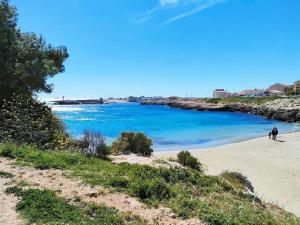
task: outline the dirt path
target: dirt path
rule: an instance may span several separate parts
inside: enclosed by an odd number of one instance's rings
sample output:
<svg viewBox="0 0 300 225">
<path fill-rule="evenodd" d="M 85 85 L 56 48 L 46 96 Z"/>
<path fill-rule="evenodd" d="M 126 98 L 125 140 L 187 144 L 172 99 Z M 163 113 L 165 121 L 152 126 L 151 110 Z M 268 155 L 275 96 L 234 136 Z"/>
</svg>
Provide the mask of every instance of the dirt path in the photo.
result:
<svg viewBox="0 0 300 225">
<path fill-rule="evenodd" d="M 7 187 L 7 182 L 8 182 L 12 179 L 10 178 L 4 178 L 0 177 L 0 224 L 14 225 L 18 225 L 23 224 L 21 219 L 20 218 L 19 214 L 15 211 L 15 207 L 17 203 L 17 198 L 13 196 L 9 195 L 11 196 L 6 195 L 4 192 Z"/>
<path fill-rule="evenodd" d="M 87 202 L 102 203 L 109 207 L 113 207 L 123 212 L 131 212 L 134 214 L 143 218 L 149 222 L 154 224 L 165 225 L 198 225 L 202 224 L 198 219 L 183 220 L 176 218 L 175 214 L 169 209 L 164 207 L 154 208 L 149 208 L 144 204 L 134 198 L 122 193 L 112 193 L 102 187 L 98 186 L 92 187 L 81 183 L 80 181 L 67 178 L 62 170 L 37 170 L 27 167 L 20 167 L 11 165 L 13 161 L 4 158 L 0 158 L 0 171 L 10 172 L 16 176 L 14 179 L 19 180 L 24 180 L 32 187 L 46 189 L 50 189 L 56 191 L 58 195 L 70 199 L 77 197 L 79 197 L 82 201 Z M 1 199 L 6 199 L 3 205 L 1 201 L 0 212 L 4 211 L 9 207 L 13 209 L 17 200 L 10 196 L 5 196 L 3 192 L 5 188 L 1 183 L 0 195 Z M 21 221 L 17 220 L 18 216 L 14 210 L 8 210 L 7 214 L 11 217 L 10 223 L 6 223 L 0 219 L 0 224 L 12 224 L 11 221 L 17 221 L 13 224 L 20 224 Z"/>
</svg>

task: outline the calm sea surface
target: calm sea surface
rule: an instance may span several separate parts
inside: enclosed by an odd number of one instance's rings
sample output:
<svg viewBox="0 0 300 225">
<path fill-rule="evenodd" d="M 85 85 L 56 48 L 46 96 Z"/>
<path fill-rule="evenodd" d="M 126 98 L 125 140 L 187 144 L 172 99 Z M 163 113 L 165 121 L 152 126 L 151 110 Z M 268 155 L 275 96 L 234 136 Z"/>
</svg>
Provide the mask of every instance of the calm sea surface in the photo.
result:
<svg viewBox="0 0 300 225">
<path fill-rule="evenodd" d="M 271 128 L 275 126 L 282 132 L 286 132 L 299 130 L 299 125 L 295 124 L 289 124 L 276 121 L 267 120 L 258 116 L 238 113 L 218 112 L 201 112 L 190 110 L 173 109 L 166 106 L 145 105 L 133 104 L 130 103 L 126 104 L 90 105 L 52 106 L 53 111 L 63 120 L 69 133 L 75 137 L 80 137 L 85 129 L 89 129 L 102 132 L 109 144 L 123 131 L 137 131 L 144 132 L 152 138 L 154 143 L 154 149 L 160 151 L 164 150 L 183 149 L 189 149 L 214 146 L 238 141 L 261 136 L 267 136 Z"/>
</svg>

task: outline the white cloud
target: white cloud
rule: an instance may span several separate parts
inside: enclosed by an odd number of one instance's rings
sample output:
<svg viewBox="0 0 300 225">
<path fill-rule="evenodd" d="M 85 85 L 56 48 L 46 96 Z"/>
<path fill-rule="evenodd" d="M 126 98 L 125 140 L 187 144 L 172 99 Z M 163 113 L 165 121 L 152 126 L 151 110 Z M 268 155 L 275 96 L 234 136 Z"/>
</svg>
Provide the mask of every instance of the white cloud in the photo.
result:
<svg viewBox="0 0 300 225">
<path fill-rule="evenodd" d="M 181 1 L 179 0 L 160 0 L 159 3 L 160 6 L 162 7 L 166 7 L 173 6 L 177 4 L 179 4 L 177 3 Z"/>
<path fill-rule="evenodd" d="M 170 18 L 161 24 L 162 25 L 166 25 L 168 24 L 184 18 L 192 15 L 204 10 L 208 8 L 210 8 L 214 6 L 219 3 L 223 2 L 225 1 L 216 0 L 212 0 L 201 4 L 198 4 L 197 7 L 189 11 L 187 11 L 183 13 Z"/>
<path fill-rule="evenodd" d="M 166 25 L 184 18 L 190 16 L 191 16 L 204 10 L 212 7 L 220 3 L 227 1 L 228 0 L 158 0 L 158 4 L 155 7 L 148 11 L 143 14 L 142 15 L 136 22 L 139 23 L 143 23 L 151 19 L 153 15 L 157 13 L 161 13 L 165 10 L 176 10 L 176 15 L 167 19 L 159 25 Z"/>
</svg>

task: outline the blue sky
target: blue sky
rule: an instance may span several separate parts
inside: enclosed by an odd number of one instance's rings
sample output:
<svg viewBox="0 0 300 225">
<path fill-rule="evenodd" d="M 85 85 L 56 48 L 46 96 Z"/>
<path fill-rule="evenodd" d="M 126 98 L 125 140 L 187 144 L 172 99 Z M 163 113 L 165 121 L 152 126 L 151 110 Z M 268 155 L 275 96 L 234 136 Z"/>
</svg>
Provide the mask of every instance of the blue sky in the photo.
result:
<svg viewBox="0 0 300 225">
<path fill-rule="evenodd" d="M 223 88 L 234 91 L 250 88 L 263 88 L 275 82 L 290 83 L 300 78 L 300 0 L 294 0 L 108 0 L 12 0 L 19 12 L 19 24 L 23 31 L 31 31 L 43 35 L 48 42 L 56 46 L 61 45 L 67 46 L 70 56 L 65 65 L 67 71 L 50 80 L 54 85 L 54 92 L 49 95 L 42 94 L 41 98 L 66 97 L 125 97 L 131 95 L 162 96 L 211 96 L 213 88 Z"/>
</svg>

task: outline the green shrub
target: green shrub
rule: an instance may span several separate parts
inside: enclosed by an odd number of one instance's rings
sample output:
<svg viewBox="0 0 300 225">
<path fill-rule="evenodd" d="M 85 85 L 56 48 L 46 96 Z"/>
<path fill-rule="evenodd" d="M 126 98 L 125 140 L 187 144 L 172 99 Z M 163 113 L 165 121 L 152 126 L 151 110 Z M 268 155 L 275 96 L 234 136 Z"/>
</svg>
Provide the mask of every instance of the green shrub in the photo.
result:
<svg viewBox="0 0 300 225">
<path fill-rule="evenodd" d="M 2 145 L 1 147 L 0 156 L 9 158 L 13 158 L 16 156 L 14 156 L 12 148 L 11 149 L 9 145 Z"/>
<path fill-rule="evenodd" d="M 64 127 L 60 120 L 55 116 L 52 113 L 51 109 L 45 104 L 31 97 L 13 95 L 9 100 L 3 100 L 0 104 L 0 142 L 9 141 L 20 144 L 26 143 L 35 145 L 42 149 L 63 149 L 69 146 L 70 142 L 71 142 L 68 136 L 65 132 Z"/>
<path fill-rule="evenodd" d="M 160 178 L 157 178 L 153 179 L 146 180 L 142 179 L 138 179 L 134 181 L 131 185 L 131 189 L 132 193 L 140 198 L 140 199 L 145 200 L 151 201 L 160 200 L 165 200 L 170 198 L 171 196 L 171 190 L 169 186 L 165 180 Z"/>
<path fill-rule="evenodd" d="M 96 149 L 96 154 L 95 154 L 96 156 L 101 158 L 103 159 L 107 159 L 109 154 L 111 153 L 111 148 L 104 143 L 102 144 L 97 146 Z"/>
<path fill-rule="evenodd" d="M 182 152 L 178 153 L 177 158 L 178 162 L 182 165 L 186 167 L 187 167 L 201 171 L 202 170 L 202 166 L 198 160 L 198 159 L 194 157 L 189 153 L 191 152 L 185 151 L 180 151 Z"/>
<path fill-rule="evenodd" d="M 12 178 L 15 176 L 13 174 L 8 172 L 0 171 L 0 177 L 7 178 Z"/>
<path fill-rule="evenodd" d="M 117 140 L 112 143 L 112 151 L 115 153 L 133 153 L 138 154 L 144 156 L 150 156 L 154 150 L 151 148 L 152 144 L 152 140 L 149 138 L 143 133 L 137 132 L 138 133 L 130 132 L 122 132 L 120 136 Z"/>
<path fill-rule="evenodd" d="M 174 201 L 173 206 L 174 204 L 173 208 L 176 214 L 177 214 L 182 218 L 186 219 L 190 217 L 193 212 L 195 212 L 199 206 L 199 201 L 195 200 L 197 199 L 192 199 L 185 195 L 181 195 L 183 196 L 180 196 Z"/>
<path fill-rule="evenodd" d="M 116 188 L 128 188 L 129 184 L 129 180 L 125 177 L 114 177 L 109 181 L 109 185 Z"/>
<path fill-rule="evenodd" d="M 22 193 L 22 189 L 16 186 L 12 186 L 14 187 L 8 187 L 5 191 L 6 194 L 12 194 L 16 196 L 21 196 L 23 192 Z"/>
<path fill-rule="evenodd" d="M 254 192 L 254 188 L 250 181 L 249 181 L 247 177 L 238 172 L 232 172 L 226 171 L 222 173 L 221 176 L 222 177 L 229 182 L 234 186 L 239 189 L 243 190 L 244 191 L 248 191 L 248 190 L 252 192 L 252 193 Z"/>
<path fill-rule="evenodd" d="M 105 143 L 105 139 L 103 135 L 99 132 L 92 131 L 88 130 L 85 130 L 83 134 L 83 136 L 79 142 L 79 145 L 83 154 L 90 155 L 94 155 L 101 158 L 106 159 L 107 157 L 110 153 L 110 149 Z"/>
</svg>

